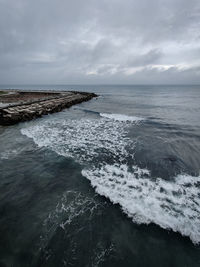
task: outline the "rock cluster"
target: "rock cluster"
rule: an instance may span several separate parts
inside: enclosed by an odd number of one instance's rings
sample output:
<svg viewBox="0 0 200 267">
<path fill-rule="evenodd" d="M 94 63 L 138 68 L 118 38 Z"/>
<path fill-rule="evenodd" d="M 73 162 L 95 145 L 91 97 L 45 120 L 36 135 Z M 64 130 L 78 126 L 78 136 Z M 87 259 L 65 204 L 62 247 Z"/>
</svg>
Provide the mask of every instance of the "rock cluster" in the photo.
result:
<svg viewBox="0 0 200 267">
<path fill-rule="evenodd" d="M 15 124 L 19 122 L 30 120 L 41 116 L 45 114 L 47 114 L 61 111 L 62 109 L 71 107 L 71 106 L 82 102 L 87 101 L 97 96 L 97 95 L 93 93 L 77 92 L 64 92 L 66 93 L 62 93 L 55 95 L 55 97 L 42 98 L 37 100 L 8 106 L 3 108 L 0 108 L 0 125 L 10 125 Z"/>
</svg>

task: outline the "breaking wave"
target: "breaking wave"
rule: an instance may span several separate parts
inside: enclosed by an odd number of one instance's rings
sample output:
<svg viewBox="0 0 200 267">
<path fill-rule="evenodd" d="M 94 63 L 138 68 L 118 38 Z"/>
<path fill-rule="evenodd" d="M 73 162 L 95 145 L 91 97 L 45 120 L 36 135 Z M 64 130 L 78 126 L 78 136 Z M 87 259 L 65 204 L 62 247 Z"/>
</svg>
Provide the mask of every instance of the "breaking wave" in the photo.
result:
<svg viewBox="0 0 200 267">
<path fill-rule="evenodd" d="M 133 166 L 131 171 L 128 169 L 127 165 L 115 165 L 105 165 L 99 169 L 89 170 L 83 170 L 82 174 L 90 180 L 92 185 L 100 195 L 106 196 L 108 198 L 115 204 L 120 204 L 123 211 L 125 213 L 135 222 L 139 224 L 143 223 L 147 224 L 154 223 L 165 229 L 171 229 L 176 232 L 180 232 L 183 236 L 189 236 L 194 243 L 200 243 L 200 226 L 199 228 L 200 218 L 199 210 L 200 204 L 200 192 L 199 194 L 200 177 L 194 177 L 186 175 L 179 175 L 171 182 L 158 178 L 155 180 L 151 180 L 150 171 Z"/>
<path fill-rule="evenodd" d="M 199 212 L 200 202 L 200 195 L 199 191 L 200 181 L 200 177 L 195 177 L 184 174 L 174 177 L 171 181 L 167 181 L 161 178 L 153 179 L 149 170 L 140 168 L 134 164 L 134 149 L 136 140 L 132 140 L 128 136 L 130 126 L 138 127 L 138 124 L 145 119 L 116 114 L 101 114 L 101 118 L 85 118 L 78 120 L 73 120 L 69 119 L 65 120 L 40 122 L 35 125 L 22 129 L 21 133 L 33 139 L 36 144 L 41 147 L 46 147 L 65 157 L 72 157 L 77 161 L 84 165 L 82 172 L 83 176 L 90 180 L 91 184 L 99 194 L 107 197 L 115 204 L 119 204 L 124 212 L 135 222 L 139 224 L 143 223 L 147 224 L 154 223 L 165 229 L 171 229 L 182 234 L 183 236 L 187 236 L 196 244 L 200 242 L 200 216 Z"/>
<path fill-rule="evenodd" d="M 118 121 L 122 121 L 127 122 L 125 121 L 138 122 L 144 120 L 143 118 L 134 116 L 129 116 L 121 114 L 112 114 L 104 113 L 100 113 L 100 116 L 110 119 L 112 119 Z"/>
</svg>

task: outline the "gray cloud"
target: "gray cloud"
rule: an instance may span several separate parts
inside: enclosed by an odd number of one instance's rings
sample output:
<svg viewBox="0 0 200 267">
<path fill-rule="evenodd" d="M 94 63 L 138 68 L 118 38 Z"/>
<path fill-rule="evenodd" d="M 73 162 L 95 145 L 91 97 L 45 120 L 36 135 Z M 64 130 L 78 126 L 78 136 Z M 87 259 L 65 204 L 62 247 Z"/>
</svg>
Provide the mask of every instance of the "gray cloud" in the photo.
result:
<svg viewBox="0 0 200 267">
<path fill-rule="evenodd" d="M 75 0 L 71 1 L 63 0 L 58 1 L 52 0 L 37 0 L 33 1 L 21 0 L 0 0 L 0 84 L 23 83 L 52 83 L 56 84 L 61 83 L 150 83 L 200 83 L 200 0 L 194 0 L 113 0 L 108 1 L 104 0 Z"/>
</svg>

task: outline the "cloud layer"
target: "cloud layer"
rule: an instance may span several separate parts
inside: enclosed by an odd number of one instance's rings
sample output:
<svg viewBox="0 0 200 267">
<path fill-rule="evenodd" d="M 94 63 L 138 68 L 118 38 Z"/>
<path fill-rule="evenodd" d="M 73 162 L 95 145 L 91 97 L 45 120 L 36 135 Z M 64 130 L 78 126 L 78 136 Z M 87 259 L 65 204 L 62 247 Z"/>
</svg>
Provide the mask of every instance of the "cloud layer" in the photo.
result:
<svg viewBox="0 0 200 267">
<path fill-rule="evenodd" d="M 111 83 L 144 84 L 152 83 L 159 84 L 163 83 L 200 84 L 200 0 L 194 0 L 108 0 L 75 0 L 71 1 L 65 0 L 36 0 L 32 1 L 22 0 L 0 0 L 0 84 L 26 83 L 40 84 L 44 83 L 51 84 Z"/>
</svg>

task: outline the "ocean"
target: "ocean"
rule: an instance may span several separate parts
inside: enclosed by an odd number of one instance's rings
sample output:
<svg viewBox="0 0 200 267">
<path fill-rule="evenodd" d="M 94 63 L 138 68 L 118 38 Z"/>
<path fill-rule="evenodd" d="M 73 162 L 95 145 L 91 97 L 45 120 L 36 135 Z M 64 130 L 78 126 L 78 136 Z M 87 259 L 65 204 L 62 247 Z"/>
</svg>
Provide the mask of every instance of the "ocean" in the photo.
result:
<svg viewBox="0 0 200 267">
<path fill-rule="evenodd" d="M 0 127 L 0 266 L 18 267 L 89 266 L 119 267 L 124 266 L 157 267 L 190 267 L 200 266 L 200 86 L 133 86 L 111 85 L 85 86 L 63 85 L 59 86 L 7 86 L 7 88 L 31 89 L 72 90 L 85 91 L 97 93 L 99 97 L 54 114 L 47 115 L 31 121 L 8 127 Z"/>
</svg>

